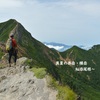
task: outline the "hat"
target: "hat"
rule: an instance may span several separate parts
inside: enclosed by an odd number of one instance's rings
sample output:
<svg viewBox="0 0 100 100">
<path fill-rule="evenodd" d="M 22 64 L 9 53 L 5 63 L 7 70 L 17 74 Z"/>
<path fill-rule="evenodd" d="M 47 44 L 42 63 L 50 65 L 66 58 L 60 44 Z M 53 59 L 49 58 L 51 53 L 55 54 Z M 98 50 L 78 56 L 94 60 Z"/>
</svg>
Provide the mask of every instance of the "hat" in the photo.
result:
<svg viewBox="0 0 100 100">
<path fill-rule="evenodd" d="M 12 33 L 11 32 L 10 37 L 14 37 L 14 34 Z"/>
</svg>

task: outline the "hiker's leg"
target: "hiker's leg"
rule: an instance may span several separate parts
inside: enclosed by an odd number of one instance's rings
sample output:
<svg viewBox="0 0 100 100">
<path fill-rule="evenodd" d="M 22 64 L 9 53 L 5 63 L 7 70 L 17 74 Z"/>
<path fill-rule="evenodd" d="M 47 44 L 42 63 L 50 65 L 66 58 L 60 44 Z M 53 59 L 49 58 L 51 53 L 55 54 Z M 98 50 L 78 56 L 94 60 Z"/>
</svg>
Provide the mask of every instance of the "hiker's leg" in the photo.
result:
<svg viewBox="0 0 100 100">
<path fill-rule="evenodd" d="M 14 62 L 16 65 L 17 57 L 17 52 L 15 52 L 14 57 Z"/>
<path fill-rule="evenodd" d="M 11 61 L 12 53 L 13 52 L 9 51 L 9 58 L 8 59 L 9 63 L 9 67 L 11 67 Z"/>
<path fill-rule="evenodd" d="M 9 51 L 9 59 L 8 57 L 9 65 L 11 63 L 11 59 L 12 55 L 11 51 Z"/>
</svg>

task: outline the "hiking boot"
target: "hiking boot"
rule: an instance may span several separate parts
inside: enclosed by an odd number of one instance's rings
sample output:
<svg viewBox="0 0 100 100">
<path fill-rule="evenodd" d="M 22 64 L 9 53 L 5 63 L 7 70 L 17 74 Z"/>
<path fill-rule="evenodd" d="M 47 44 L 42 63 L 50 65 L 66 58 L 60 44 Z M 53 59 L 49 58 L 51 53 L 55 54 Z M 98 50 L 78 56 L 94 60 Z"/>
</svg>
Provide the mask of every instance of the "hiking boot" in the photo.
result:
<svg viewBox="0 0 100 100">
<path fill-rule="evenodd" d="M 10 64 L 7 66 L 11 67 L 11 64 Z"/>
<path fill-rule="evenodd" d="M 13 64 L 16 65 L 16 63 Z"/>
</svg>

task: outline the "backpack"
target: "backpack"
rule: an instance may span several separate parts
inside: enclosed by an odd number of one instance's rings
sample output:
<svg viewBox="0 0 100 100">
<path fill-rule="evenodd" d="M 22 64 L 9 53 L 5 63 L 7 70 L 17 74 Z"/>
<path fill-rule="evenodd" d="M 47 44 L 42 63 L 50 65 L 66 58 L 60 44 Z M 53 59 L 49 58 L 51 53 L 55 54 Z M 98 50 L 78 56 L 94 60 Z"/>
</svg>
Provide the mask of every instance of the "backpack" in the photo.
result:
<svg viewBox="0 0 100 100">
<path fill-rule="evenodd" d="M 12 40 L 10 39 L 8 39 L 6 45 L 6 49 L 7 51 L 11 50 L 12 46 Z"/>
</svg>

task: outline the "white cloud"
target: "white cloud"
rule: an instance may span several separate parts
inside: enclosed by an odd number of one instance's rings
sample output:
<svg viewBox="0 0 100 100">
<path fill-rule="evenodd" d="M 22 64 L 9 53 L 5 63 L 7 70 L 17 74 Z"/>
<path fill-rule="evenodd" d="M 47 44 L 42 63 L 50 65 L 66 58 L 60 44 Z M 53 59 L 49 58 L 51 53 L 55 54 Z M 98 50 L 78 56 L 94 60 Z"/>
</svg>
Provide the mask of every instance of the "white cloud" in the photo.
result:
<svg viewBox="0 0 100 100">
<path fill-rule="evenodd" d="M 82 49 L 88 50 L 92 48 L 94 46 L 92 45 L 88 45 L 86 46 L 81 46 Z"/>
<path fill-rule="evenodd" d="M 50 48 L 53 48 L 57 50 L 60 50 L 64 48 L 64 46 L 58 46 L 48 45 L 44 44 Z"/>
<path fill-rule="evenodd" d="M 22 6 L 22 4 L 21 0 L 0 0 L 0 8 L 13 8 Z"/>
<path fill-rule="evenodd" d="M 84 2 L 86 3 L 78 2 L 69 2 L 68 5 L 74 10 L 78 12 L 84 13 L 90 15 L 88 14 L 95 16 L 96 16 L 100 15 L 100 3 L 95 2 L 97 3 L 89 2 L 91 3 Z"/>
<path fill-rule="evenodd" d="M 73 11 L 77 13 L 83 14 L 82 13 L 84 14 L 96 16 L 100 15 L 100 2 L 96 1 L 94 2 L 91 0 L 61 0 L 57 2 L 52 3 L 54 2 L 48 4 L 51 5 L 53 8 L 53 5 L 56 9 L 57 7 L 61 9 L 69 11 L 67 10 L 71 11 L 69 12 Z"/>
</svg>

